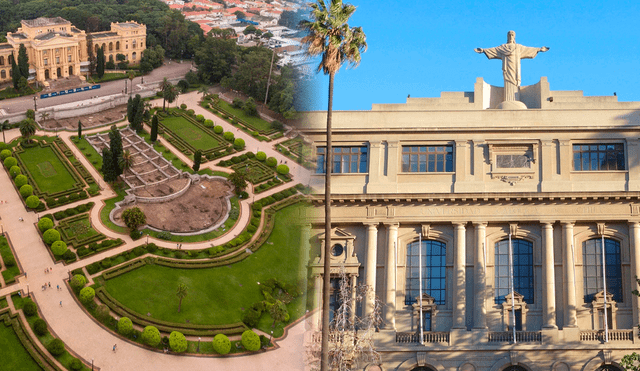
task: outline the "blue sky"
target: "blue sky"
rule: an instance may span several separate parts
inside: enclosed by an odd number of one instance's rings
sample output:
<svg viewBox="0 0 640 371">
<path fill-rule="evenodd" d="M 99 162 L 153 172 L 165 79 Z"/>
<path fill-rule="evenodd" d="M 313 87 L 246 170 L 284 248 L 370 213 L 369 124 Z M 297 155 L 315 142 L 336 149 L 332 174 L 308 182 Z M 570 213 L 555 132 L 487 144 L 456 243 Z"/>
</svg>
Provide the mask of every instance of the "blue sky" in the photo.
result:
<svg viewBox="0 0 640 371">
<path fill-rule="evenodd" d="M 342 69 L 335 75 L 334 110 L 371 110 L 371 103 L 405 103 L 408 93 L 413 97 L 438 97 L 441 91 L 472 91 L 476 77 L 483 77 L 489 84 L 503 86 L 501 61 L 488 59 L 472 50 L 477 47 L 487 48 L 505 44 L 508 30 L 516 30 L 516 42 L 527 46 L 550 46 L 550 51 L 538 54 L 537 58 L 522 60 L 522 85 L 536 84 L 542 76 L 547 76 L 552 90 L 583 90 L 585 95 L 592 96 L 617 94 L 620 101 L 640 101 L 640 1 L 531 1 L 419 1 L 415 0 L 393 1 L 354 0 L 357 9 L 348 24 L 362 27 L 367 36 L 368 51 L 363 54 L 360 66 L 355 69 Z M 327 110 L 328 77 L 319 73 L 315 77 L 312 110 Z"/>
</svg>

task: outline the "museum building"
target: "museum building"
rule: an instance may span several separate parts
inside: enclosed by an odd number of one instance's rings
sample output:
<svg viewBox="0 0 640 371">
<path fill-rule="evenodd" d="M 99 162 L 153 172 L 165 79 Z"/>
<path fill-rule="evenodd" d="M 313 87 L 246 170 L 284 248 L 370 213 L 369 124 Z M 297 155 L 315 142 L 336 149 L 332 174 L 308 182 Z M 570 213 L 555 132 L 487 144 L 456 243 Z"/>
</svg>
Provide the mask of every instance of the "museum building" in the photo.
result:
<svg viewBox="0 0 640 371">
<path fill-rule="evenodd" d="M 306 133 L 313 142 L 318 165 L 310 183 L 319 193 L 309 227 L 310 271 L 315 280 L 317 303 L 321 303 L 324 232 L 324 165 L 332 167 L 332 310 L 340 304 L 334 289 L 341 269 L 349 277 L 351 285 L 369 285 L 383 304 L 382 323 L 374 341 L 382 359 L 381 365 L 369 365 L 367 370 L 495 370 L 579 370 L 620 369 L 619 360 L 639 347 L 640 298 L 635 295 L 640 268 L 640 102 L 618 102 L 616 96 L 584 97 L 581 91 L 552 91 L 545 76 L 537 84 L 519 87 L 519 70 L 516 89 L 489 85 L 479 77 L 470 92 L 443 92 L 439 98 L 408 98 L 405 104 L 374 104 L 370 111 L 334 111 L 333 116 L 333 155 L 326 156 L 326 112 L 308 112 Z M 353 312 L 362 315 L 372 312 L 373 299 L 354 305 Z M 312 320 L 316 330 L 320 323 L 319 313 Z"/>
<path fill-rule="evenodd" d="M 73 26 L 70 22 L 60 17 L 50 18 L 40 18 L 21 21 L 22 26 L 15 32 L 7 34 L 7 43 L 0 43 L 0 83 L 11 81 L 11 69 L 13 57 L 17 61 L 20 44 L 25 44 L 29 61 L 30 80 L 35 79 L 41 82 L 72 76 L 87 75 L 89 63 L 87 40 L 91 39 L 93 43 L 95 56 L 99 47 L 103 47 L 106 60 L 116 62 L 118 54 L 122 54 L 130 64 L 138 64 L 145 50 L 146 36 L 146 26 L 135 22 L 111 23 L 111 30 L 87 34 Z"/>
</svg>

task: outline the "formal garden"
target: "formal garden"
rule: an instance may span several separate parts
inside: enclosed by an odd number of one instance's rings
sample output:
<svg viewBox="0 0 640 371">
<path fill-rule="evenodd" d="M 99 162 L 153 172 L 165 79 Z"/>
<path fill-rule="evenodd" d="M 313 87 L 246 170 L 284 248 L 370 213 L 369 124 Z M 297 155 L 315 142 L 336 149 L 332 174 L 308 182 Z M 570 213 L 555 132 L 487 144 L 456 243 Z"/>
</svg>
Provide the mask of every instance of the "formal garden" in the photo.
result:
<svg viewBox="0 0 640 371">
<path fill-rule="evenodd" d="M 11 284 L 15 282 L 15 277 L 21 274 L 21 270 L 16 261 L 14 253 L 7 239 L 4 235 L 0 234 L 0 258 L 2 259 L 3 267 L 4 268 L 0 269 L 4 283 L 7 285 Z"/>
</svg>

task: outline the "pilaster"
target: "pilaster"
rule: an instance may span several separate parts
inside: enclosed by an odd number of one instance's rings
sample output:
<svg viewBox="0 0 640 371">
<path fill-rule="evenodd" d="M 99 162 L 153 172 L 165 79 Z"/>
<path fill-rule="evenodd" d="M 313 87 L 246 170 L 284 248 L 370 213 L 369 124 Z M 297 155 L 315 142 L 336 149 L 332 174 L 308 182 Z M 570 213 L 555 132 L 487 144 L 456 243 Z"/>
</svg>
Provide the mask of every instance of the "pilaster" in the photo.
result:
<svg viewBox="0 0 640 371">
<path fill-rule="evenodd" d="M 375 304 L 376 286 L 377 253 L 377 243 L 378 223 L 365 224 L 367 227 L 367 246 L 366 255 L 365 278 L 365 282 L 369 291 L 365 300 L 364 307 L 364 315 L 367 316 L 372 312 Z"/>
<path fill-rule="evenodd" d="M 563 234 L 563 259 L 564 263 L 563 268 L 564 272 L 564 291 L 565 297 L 564 320 L 564 328 L 577 328 L 577 310 L 575 288 L 575 250 L 573 232 L 574 222 L 566 222 L 562 222 Z"/>
<path fill-rule="evenodd" d="M 453 303 L 453 325 L 452 329 L 466 329 L 465 319 L 466 305 L 466 281 L 465 262 L 466 258 L 465 241 L 465 223 L 455 223 L 455 233 L 454 268 L 454 288 Z"/>
<path fill-rule="evenodd" d="M 397 241 L 398 229 L 398 223 L 385 224 L 387 227 L 387 233 L 388 239 L 387 243 L 386 270 L 386 286 L 385 319 L 385 328 L 391 330 L 391 329 L 395 330 L 396 289 L 396 265 L 395 250 Z"/>
<path fill-rule="evenodd" d="M 486 230 L 487 223 L 474 223 L 475 233 L 475 251 L 474 274 L 474 324 L 473 329 L 487 329 L 486 318 L 486 270 L 486 263 L 485 258 L 486 248 L 485 244 Z"/>
<path fill-rule="evenodd" d="M 543 299 L 543 328 L 548 329 L 557 329 L 556 322 L 555 284 L 554 267 L 553 225 L 553 222 L 542 222 L 543 236 L 543 291 L 542 295 Z"/>
</svg>

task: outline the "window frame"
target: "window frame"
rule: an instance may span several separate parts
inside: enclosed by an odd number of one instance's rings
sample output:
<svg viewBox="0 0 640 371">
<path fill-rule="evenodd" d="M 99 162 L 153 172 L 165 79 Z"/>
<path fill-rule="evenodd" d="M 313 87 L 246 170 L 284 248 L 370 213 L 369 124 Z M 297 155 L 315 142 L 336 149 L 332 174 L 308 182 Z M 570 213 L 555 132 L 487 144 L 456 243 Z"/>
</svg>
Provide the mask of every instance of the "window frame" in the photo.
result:
<svg viewBox="0 0 640 371">
<path fill-rule="evenodd" d="M 578 172 L 599 171 L 628 171 L 627 160 L 626 147 L 624 142 L 615 142 L 601 143 L 585 142 L 583 143 L 577 142 L 572 144 L 572 171 Z"/>
<path fill-rule="evenodd" d="M 455 172 L 455 145 L 448 143 L 446 144 L 405 144 L 401 146 L 400 169 L 400 173 L 419 173 L 450 174 Z M 430 159 L 433 155 L 433 160 Z"/>
<path fill-rule="evenodd" d="M 589 304 L 593 301 L 594 295 L 603 290 L 602 279 L 602 262 L 601 237 L 595 237 L 582 242 L 583 263 L 583 299 L 585 304 Z M 609 237 L 605 237 L 605 258 L 607 277 L 606 275 L 607 285 L 607 292 L 613 293 L 613 299 L 618 303 L 623 302 L 623 286 L 624 284 L 622 270 L 622 256 L 621 251 L 622 245 L 621 241 Z M 595 279 L 595 288 L 592 284 L 588 284 L 588 276 L 590 269 L 595 269 L 595 277 L 589 276 L 589 279 Z M 587 253 L 588 243 L 594 243 L 593 253 Z M 588 263 L 589 256 L 594 256 L 594 263 Z M 617 270 L 617 274 L 612 274 L 614 266 Z M 617 251 L 610 250 L 610 248 L 617 249 Z"/>
<path fill-rule="evenodd" d="M 524 301 L 528 304 L 535 304 L 535 275 L 534 252 L 534 242 L 520 238 L 512 238 L 513 257 L 514 287 L 514 291 L 522 295 Z M 511 293 L 510 288 L 509 263 L 508 259 L 509 255 L 509 238 L 497 241 L 494 245 L 494 304 L 501 305 L 506 301 L 505 297 Z M 531 251 L 524 253 L 519 252 L 521 243 L 529 246 Z M 519 260 L 527 254 L 530 261 L 529 264 L 521 264 Z M 521 285 L 522 281 L 530 276 L 530 283 L 527 288 Z M 506 253 L 499 253 L 500 248 L 499 244 L 506 244 Z M 500 280 L 508 279 L 506 287 L 499 283 Z M 528 269 L 529 273 L 525 272 L 520 268 Z M 499 262 L 503 255 L 504 263 Z M 499 295 L 505 290 L 503 295 Z M 503 272 L 500 268 L 504 268 Z"/>
<path fill-rule="evenodd" d="M 434 298 L 434 303 L 439 306 L 445 306 L 447 299 L 447 244 L 441 241 L 432 239 L 422 240 L 423 248 L 422 258 L 425 263 L 422 267 L 423 292 Z M 420 241 L 414 241 L 406 245 L 407 257 L 405 268 L 405 305 L 410 305 L 415 303 L 416 297 L 420 297 L 419 286 L 419 252 L 416 247 Z M 432 281 L 438 283 L 438 288 L 433 288 Z M 435 258 L 439 258 L 439 264 L 433 264 Z M 434 247 L 439 249 L 437 254 L 434 254 Z M 414 280 L 417 287 L 413 288 Z M 413 264 L 418 261 L 418 265 Z M 415 277 L 411 276 L 415 273 Z"/>
<path fill-rule="evenodd" d="M 346 145 L 332 146 L 333 154 L 331 161 L 332 169 L 332 174 L 367 174 L 369 166 L 369 147 L 366 143 L 361 145 Z M 326 146 L 320 146 L 316 148 L 316 169 L 315 174 L 326 174 L 326 170 L 325 166 L 326 162 Z M 340 157 L 340 161 L 336 161 L 336 155 Z M 357 171 L 351 171 L 355 165 Z M 345 149 L 350 149 L 345 152 L 340 152 Z M 335 166 L 339 164 L 339 168 L 337 170 Z"/>
</svg>

